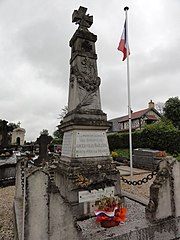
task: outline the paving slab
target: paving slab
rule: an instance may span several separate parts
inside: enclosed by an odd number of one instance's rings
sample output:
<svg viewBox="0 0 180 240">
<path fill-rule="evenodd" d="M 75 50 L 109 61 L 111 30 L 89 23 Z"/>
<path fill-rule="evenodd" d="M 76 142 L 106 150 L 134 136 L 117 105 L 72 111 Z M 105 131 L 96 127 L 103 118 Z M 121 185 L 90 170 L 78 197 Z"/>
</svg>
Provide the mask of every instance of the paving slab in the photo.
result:
<svg viewBox="0 0 180 240">
<path fill-rule="evenodd" d="M 120 175 L 123 176 L 129 176 L 130 174 L 130 167 L 125 165 L 123 166 L 124 165 L 120 166 L 115 167 L 120 171 Z M 143 174 L 148 173 L 146 174 L 150 173 L 150 171 L 142 169 L 134 168 L 133 169 L 133 173 L 134 175 Z"/>
</svg>

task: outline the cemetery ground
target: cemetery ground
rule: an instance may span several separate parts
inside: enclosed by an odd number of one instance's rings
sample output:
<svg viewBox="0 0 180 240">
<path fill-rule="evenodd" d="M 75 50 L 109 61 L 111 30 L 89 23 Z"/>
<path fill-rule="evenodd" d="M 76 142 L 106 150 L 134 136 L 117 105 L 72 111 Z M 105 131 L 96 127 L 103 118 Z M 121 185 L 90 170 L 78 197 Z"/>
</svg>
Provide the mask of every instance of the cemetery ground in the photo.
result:
<svg viewBox="0 0 180 240">
<path fill-rule="evenodd" d="M 0 188 L 0 240 L 11 240 L 14 238 L 13 229 L 13 202 L 15 191 L 15 187 L 13 186 L 7 186 L 9 187 Z"/>
<path fill-rule="evenodd" d="M 13 202 L 15 191 L 15 187 L 13 186 L 7 186 L 9 187 L 0 188 L 0 240 L 12 240 L 14 239 L 13 226 Z M 124 183 L 121 180 L 121 187 L 123 191 L 127 191 L 127 192 L 135 194 L 140 197 L 147 199 L 149 198 L 149 188 L 154 178 L 153 179 L 148 182 L 148 183 L 138 186 L 133 186 L 133 189 L 128 185 Z M 142 173 L 133 176 L 133 180 L 137 180 L 142 179 L 142 178 L 147 176 L 147 173 L 143 174 Z M 130 180 L 130 176 L 125 176 L 126 179 Z"/>
</svg>

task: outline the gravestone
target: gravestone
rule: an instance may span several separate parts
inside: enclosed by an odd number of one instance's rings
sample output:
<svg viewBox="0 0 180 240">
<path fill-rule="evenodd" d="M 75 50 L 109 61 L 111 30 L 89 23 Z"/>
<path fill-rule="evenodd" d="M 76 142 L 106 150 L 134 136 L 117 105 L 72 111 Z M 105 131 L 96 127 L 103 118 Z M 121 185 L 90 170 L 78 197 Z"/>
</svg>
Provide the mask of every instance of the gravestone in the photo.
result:
<svg viewBox="0 0 180 240">
<path fill-rule="evenodd" d="M 41 135 L 38 139 L 37 137 L 37 142 L 39 145 L 39 156 L 37 160 L 35 161 L 35 165 L 39 165 L 48 161 L 48 151 L 47 147 L 50 142 L 51 142 L 52 138 L 53 137 L 46 135 L 48 134 L 41 134 Z"/>
<path fill-rule="evenodd" d="M 162 159 L 163 158 L 159 157 L 160 152 L 159 150 L 155 150 L 149 149 L 138 148 L 133 150 L 134 154 L 133 155 L 133 166 L 138 168 L 142 168 L 150 170 L 155 170 L 157 167 L 159 163 Z"/>
<path fill-rule="evenodd" d="M 120 194 L 120 189 L 119 184 L 120 178 L 119 173 L 114 164 L 110 155 L 106 132 L 110 126 L 107 120 L 106 114 L 102 111 L 101 107 L 100 92 L 99 87 L 102 79 L 98 76 L 97 61 L 97 56 L 95 48 L 95 43 L 98 37 L 89 31 L 89 29 L 93 22 L 93 17 L 86 13 L 87 9 L 83 7 L 79 7 L 79 9 L 74 11 L 72 17 L 72 21 L 79 25 L 78 28 L 70 40 L 71 53 L 70 66 L 69 91 L 68 106 L 68 112 L 61 123 L 59 127 L 64 133 L 63 139 L 61 159 L 59 166 L 59 172 L 56 178 L 61 195 L 71 204 L 74 215 L 79 217 L 91 214 L 94 204 L 93 204 L 98 198 L 98 196 L 103 195 L 109 191 L 108 188 L 113 188 L 112 194 Z M 88 192 L 87 197 L 83 197 Z M 83 181 L 87 182 L 84 185 Z M 84 202 L 82 199 L 86 199 Z M 96 193 L 92 191 L 97 191 Z"/>
</svg>

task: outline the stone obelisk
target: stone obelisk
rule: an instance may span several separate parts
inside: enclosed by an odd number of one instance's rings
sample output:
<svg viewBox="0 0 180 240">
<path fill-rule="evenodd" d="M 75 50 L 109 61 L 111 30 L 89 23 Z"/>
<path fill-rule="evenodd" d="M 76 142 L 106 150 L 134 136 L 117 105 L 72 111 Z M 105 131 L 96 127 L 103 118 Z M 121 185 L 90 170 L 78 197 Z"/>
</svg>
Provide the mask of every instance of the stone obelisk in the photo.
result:
<svg viewBox="0 0 180 240">
<path fill-rule="evenodd" d="M 110 157 L 107 141 L 106 132 L 109 126 L 106 115 L 101 109 L 100 93 L 99 88 L 101 81 L 97 69 L 97 55 L 95 49 L 95 43 L 98 37 L 87 29 L 93 24 L 93 17 L 86 14 L 87 9 L 81 6 L 79 10 L 75 10 L 72 17 L 72 21 L 79 25 L 70 42 L 71 51 L 70 68 L 69 93 L 68 106 L 68 113 L 61 124 L 61 128 L 64 132 L 64 135 L 62 151 L 62 159 L 77 158 L 83 161 L 81 158 L 94 157 Z"/>
<path fill-rule="evenodd" d="M 79 9 L 74 11 L 72 17 L 72 21 L 79 25 L 78 28 L 70 40 L 71 53 L 70 66 L 69 91 L 68 106 L 68 112 L 61 123 L 60 128 L 64 133 L 62 148 L 62 152 L 60 164 L 60 171 L 63 176 L 62 177 L 59 189 L 62 195 L 78 209 L 78 213 L 85 214 L 83 203 L 79 203 L 78 195 L 79 191 L 87 189 L 90 190 L 110 187 L 114 187 L 115 191 L 115 194 L 120 194 L 119 181 L 119 173 L 112 162 L 109 149 L 106 132 L 109 127 L 106 114 L 101 110 L 100 92 L 99 88 L 101 81 L 97 69 L 97 56 L 95 48 L 95 43 L 98 37 L 88 30 L 93 22 L 93 17 L 86 14 L 87 8 L 79 7 Z"/>
</svg>

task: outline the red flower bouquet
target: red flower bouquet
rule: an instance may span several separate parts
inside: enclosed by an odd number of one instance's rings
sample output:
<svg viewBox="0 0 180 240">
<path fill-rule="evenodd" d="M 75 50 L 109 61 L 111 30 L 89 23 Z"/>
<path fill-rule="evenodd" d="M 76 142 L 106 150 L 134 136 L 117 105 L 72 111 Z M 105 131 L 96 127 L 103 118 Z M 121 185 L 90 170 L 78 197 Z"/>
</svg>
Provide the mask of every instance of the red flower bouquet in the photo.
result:
<svg viewBox="0 0 180 240">
<path fill-rule="evenodd" d="M 100 222 L 102 227 L 106 227 L 106 228 L 115 226 L 119 225 L 119 223 L 125 219 L 126 215 L 127 208 L 123 207 L 123 203 L 122 203 L 120 198 L 119 197 L 115 197 L 109 196 L 111 197 L 103 197 L 99 202 L 99 209 L 95 211 L 95 215 L 97 216 L 96 222 Z"/>
</svg>

